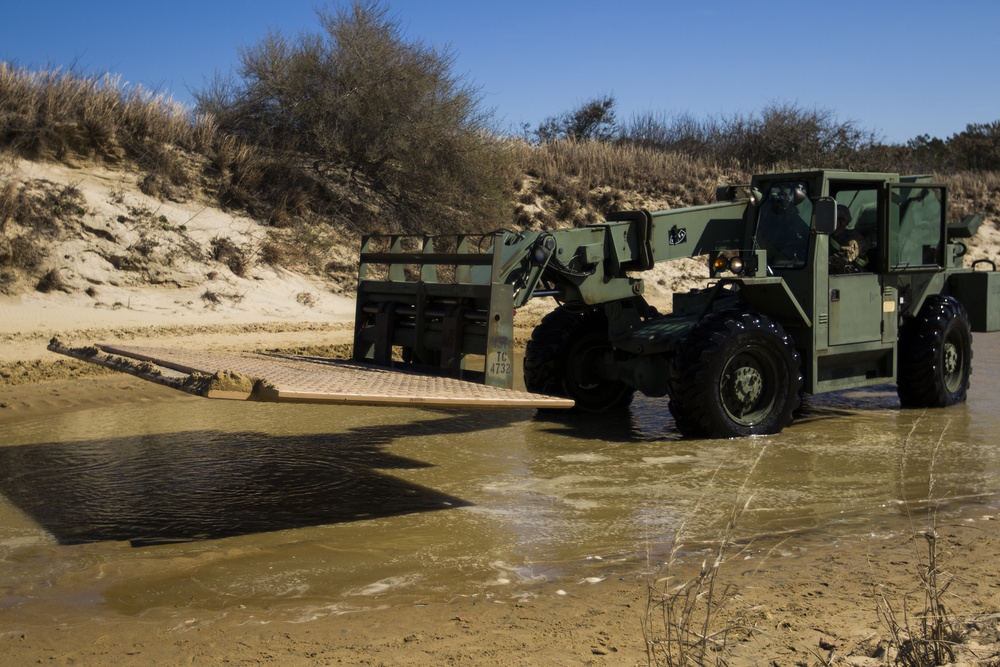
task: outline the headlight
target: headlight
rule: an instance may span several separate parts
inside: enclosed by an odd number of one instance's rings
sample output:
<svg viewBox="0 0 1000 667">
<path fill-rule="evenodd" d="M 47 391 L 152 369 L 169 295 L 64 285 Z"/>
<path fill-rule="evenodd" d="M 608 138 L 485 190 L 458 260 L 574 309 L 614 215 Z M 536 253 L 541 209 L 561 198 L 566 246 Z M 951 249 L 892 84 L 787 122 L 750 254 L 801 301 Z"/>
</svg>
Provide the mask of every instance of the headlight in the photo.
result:
<svg viewBox="0 0 1000 667">
<path fill-rule="evenodd" d="M 723 255 L 719 255 L 714 260 L 712 266 L 714 273 L 718 274 L 726 271 L 730 271 L 735 274 L 740 275 L 745 269 L 745 264 L 742 258 L 739 256 L 728 257 Z"/>
</svg>

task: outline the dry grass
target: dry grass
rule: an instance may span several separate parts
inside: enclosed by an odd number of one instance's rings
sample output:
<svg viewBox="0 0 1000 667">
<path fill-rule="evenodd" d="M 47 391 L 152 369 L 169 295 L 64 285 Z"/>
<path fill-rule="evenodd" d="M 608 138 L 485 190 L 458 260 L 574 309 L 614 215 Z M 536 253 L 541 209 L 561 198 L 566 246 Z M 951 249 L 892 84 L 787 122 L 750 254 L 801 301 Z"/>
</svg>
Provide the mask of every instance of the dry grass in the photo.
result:
<svg viewBox="0 0 1000 667">
<path fill-rule="evenodd" d="M 504 209 L 498 216 L 472 216 L 455 205 L 429 220 L 400 218 L 387 209 L 384 198 L 358 186 L 359 177 L 342 167 L 309 159 L 303 154 L 266 148 L 220 130 L 216 123 L 160 95 L 124 85 L 115 76 L 85 77 L 71 71 L 31 71 L 0 62 L 0 151 L 9 156 L 74 163 L 89 161 L 140 169 L 140 190 L 159 199 L 208 198 L 224 208 L 245 212 L 269 227 L 265 246 L 252 253 L 241 248 L 214 248 L 209 251 L 241 276 L 253 262 L 331 274 L 348 284 L 354 257 L 342 257 L 345 248 L 356 248 L 359 235 L 368 232 L 444 233 L 485 231 L 496 227 L 553 228 L 597 223 L 611 212 L 639 208 L 660 209 L 710 203 L 719 182 L 746 182 L 750 175 L 734 163 L 720 164 L 679 151 L 634 142 L 557 140 L 538 145 L 515 139 L 495 143 L 502 156 L 488 152 L 483 159 L 516 165 L 507 182 Z M 0 176 L 0 290 L 10 290 L 12 284 L 33 285 L 49 270 L 48 241 L 58 237 L 66 219 L 85 206 L 72 192 L 43 191 Z M 962 172 L 937 175 L 950 186 L 954 220 L 981 210 L 994 217 L 1000 214 L 1000 172 Z M 168 251 L 154 246 L 155 238 L 113 255 L 125 269 L 140 271 L 144 256 Z"/>
<path fill-rule="evenodd" d="M 735 584 L 724 584 L 721 575 L 726 563 L 743 552 L 736 540 L 737 527 L 749 507 L 752 497 L 746 495 L 746 488 L 756 468 L 766 451 L 766 446 L 761 448 L 736 493 L 734 503 L 721 534 L 713 543 L 710 555 L 703 562 L 697 575 L 689 578 L 678 577 L 680 555 L 685 546 L 681 543 L 685 537 L 683 527 L 678 530 L 668 558 L 655 579 L 648 584 L 646 609 L 641 628 L 645 639 L 648 665 L 658 667 L 703 667 L 707 665 L 727 665 L 730 644 L 737 636 L 750 636 L 756 630 L 746 621 L 752 612 L 742 601 Z"/>
<path fill-rule="evenodd" d="M 0 61 L 0 151 L 34 160 L 52 160 L 72 164 L 88 160 L 114 165 L 128 162 L 141 170 L 140 190 L 154 197 L 181 199 L 203 192 L 217 199 L 223 207 L 242 209 L 263 220 L 293 217 L 311 210 L 327 213 L 329 209 L 323 206 L 323 191 L 301 166 L 290 163 L 287 157 L 273 155 L 218 130 L 215 121 L 169 99 L 137 87 L 129 87 L 113 76 L 89 77 L 70 71 L 57 70 L 34 72 Z M 0 226 L 6 215 L 0 200 Z"/>
<path fill-rule="evenodd" d="M 676 153 L 632 144 L 568 140 L 550 142 L 537 146 L 520 141 L 511 142 L 511 149 L 524 176 L 515 183 L 515 223 L 523 227 L 550 227 L 587 224 L 600 221 L 610 212 L 641 207 L 660 209 L 708 203 L 714 199 L 716 185 L 729 180 L 746 180 L 746 176 L 733 169 L 727 169 Z"/>
<path fill-rule="evenodd" d="M 965 595 L 950 590 L 953 584 L 963 585 L 953 566 L 963 553 L 954 549 L 955 531 L 973 530 L 971 526 L 950 526 L 951 540 L 942 535 L 938 509 L 942 500 L 935 488 L 935 466 L 948 429 L 947 422 L 931 448 L 927 482 L 926 513 L 924 517 L 918 517 L 907 501 L 905 506 L 914 538 L 925 550 L 917 554 L 916 585 L 910 590 L 899 592 L 891 591 L 884 585 L 875 586 L 876 614 L 887 634 L 894 663 L 910 667 L 927 667 L 954 663 L 965 639 L 967 627 L 975 625 L 976 610 Z M 915 435 L 923 420 L 918 417 L 903 443 L 900 464 L 900 493 L 904 495 L 908 459 L 915 444 Z"/>
<path fill-rule="evenodd" d="M 28 157 L 57 159 L 96 158 L 114 162 L 127 156 L 142 164 L 152 164 L 161 159 L 160 146 L 173 146 L 188 150 L 199 150 L 210 144 L 214 134 L 214 126 L 204 118 L 192 118 L 187 109 L 164 96 L 124 85 L 117 76 L 85 77 L 71 71 L 54 70 L 35 72 L 0 62 L 0 145 Z"/>
<path fill-rule="evenodd" d="M 952 174 L 937 174 L 936 179 L 948 185 L 949 203 L 952 220 L 960 220 L 970 214 L 982 212 L 996 224 L 1000 215 L 1000 172 L 980 171 L 963 171 Z"/>
</svg>

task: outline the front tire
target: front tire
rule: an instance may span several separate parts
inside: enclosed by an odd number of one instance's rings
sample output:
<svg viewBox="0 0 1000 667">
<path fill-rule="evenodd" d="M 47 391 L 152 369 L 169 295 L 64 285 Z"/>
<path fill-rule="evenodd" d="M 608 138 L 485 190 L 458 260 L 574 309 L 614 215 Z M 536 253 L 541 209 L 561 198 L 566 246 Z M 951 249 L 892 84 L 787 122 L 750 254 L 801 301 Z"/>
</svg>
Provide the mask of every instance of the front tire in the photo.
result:
<svg viewBox="0 0 1000 667">
<path fill-rule="evenodd" d="M 528 391 L 571 398 L 575 401 L 574 410 L 579 412 L 598 413 L 624 409 L 632 402 L 635 389 L 620 381 L 607 379 L 598 373 L 603 364 L 603 357 L 612 349 L 608 337 L 608 323 L 603 311 L 591 310 L 578 311 L 561 306 L 548 314 L 534 330 L 526 347 L 524 363 L 524 379 Z"/>
<path fill-rule="evenodd" d="M 671 365 L 671 409 L 677 428 L 685 435 L 691 437 L 731 438 L 778 433 L 793 421 L 793 413 L 798 408 L 803 380 L 800 368 L 800 358 L 791 338 L 777 322 L 768 317 L 751 312 L 729 311 L 708 316 L 687 335 Z"/>
<path fill-rule="evenodd" d="M 972 353 L 972 335 L 967 313 L 961 303 L 952 297 L 936 295 L 928 298 L 915 318 L 904 325 L 899 338 L 898 355 L 897 392 L 903 407 L 945 407 L 966 401 L 970 381 Z"/>
</svg>

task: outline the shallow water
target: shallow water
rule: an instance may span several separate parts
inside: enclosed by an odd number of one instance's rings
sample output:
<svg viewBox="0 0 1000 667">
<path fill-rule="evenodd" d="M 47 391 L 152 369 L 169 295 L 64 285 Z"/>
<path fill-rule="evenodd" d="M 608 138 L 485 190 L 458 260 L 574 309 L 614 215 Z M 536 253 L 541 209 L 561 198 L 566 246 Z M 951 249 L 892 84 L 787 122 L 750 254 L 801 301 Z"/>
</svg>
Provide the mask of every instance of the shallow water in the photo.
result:
<svg viewBox="0 0 1000 667">
<path fill-rule="evenodd" d="M 728 441 L 682 441 L 674 432 L 664 400 L 637 398 L 627 418 L 538 417 L 532 410 L 454 411 L 230 403 L 191 398 L 84 410 L 7 424 L 0 440 L 0 612 L 15 614 L 19 624 L 90 621 L 108 614 L 140 615 L 154 609 L 172 609 L 187 622 L 240 607 L 264 619 L 302 620 L 385 604 L 432 602 L 474 595 L 507 599 L 529 595 L 543 581 L 568 587 L 640 571 L 664 559 L 677 535 L 693 551 L 716 538 L 734 506 L 752 498 L 737 532 L 765 542 L 781 537 L 784 550 L 816 548 L 850 537 L 892 538 L 933 505 L 946 512 L 993 514 L 1000 496 L 1000 402 L 992 380 L 1000 374 L 1000 334 L 976 337 L 973 380 L 967 404 L 944 410 L 900 410 L 893 386 L 813 397 L 802 418 L 778 436 Z"/>
</svg>

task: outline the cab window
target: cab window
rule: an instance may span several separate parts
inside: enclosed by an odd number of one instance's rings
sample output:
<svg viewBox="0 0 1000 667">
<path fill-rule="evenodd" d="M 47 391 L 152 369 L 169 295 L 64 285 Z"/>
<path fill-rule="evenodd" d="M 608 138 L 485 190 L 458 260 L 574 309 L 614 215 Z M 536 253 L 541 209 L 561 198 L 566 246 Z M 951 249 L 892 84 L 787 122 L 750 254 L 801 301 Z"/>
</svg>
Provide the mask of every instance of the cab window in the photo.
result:
<svg viewBox="0 0 1000 667">
<path fill-rule="evenodd" d="M 804 181 L 785 181 L 772 184 L 761 204 L 756 235 L 756 244 L 767 251 L 768 265 L 773 268 L 800 268 L 805 266 L 807 256 L 813 205 L 809 197 L 808 184 Z"/>
<path fill-rule="evenodd" d="M 892 270 L 904 270 L 913 268 L 942 266 L 943 257 L 944 219 L 943 190 L 940 186 L 892 186 L 890 201 L 889 240 L 889 265 Z"/>
<path fill-rule="evenodd" d="M 833 181 L 830 187 L 830 193 L 838 204 L 838 225 L 830 240 L 831 270 L 845 252 L 847 242 L 854 242 L 856 257 L 847 252 L 850 265 L 841 267 L 835 272 L 877 271 L 879 258 L 878 247 L 880 243 L 878 230 L 880 189 L 877 185 L 866 183 L 839 182 Z M 841 223 L 841 218 L 846 218 L 846 225 Z"/>
</svg>

